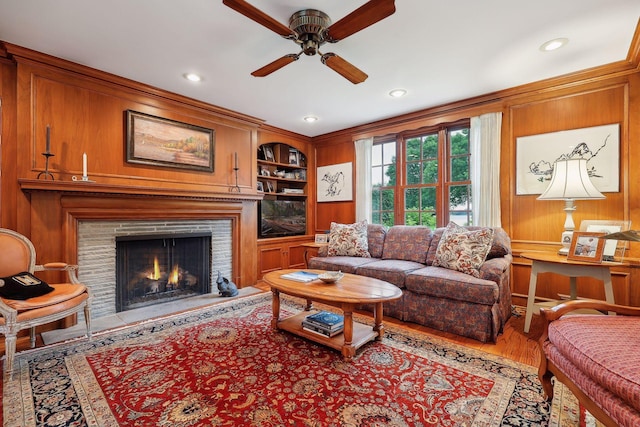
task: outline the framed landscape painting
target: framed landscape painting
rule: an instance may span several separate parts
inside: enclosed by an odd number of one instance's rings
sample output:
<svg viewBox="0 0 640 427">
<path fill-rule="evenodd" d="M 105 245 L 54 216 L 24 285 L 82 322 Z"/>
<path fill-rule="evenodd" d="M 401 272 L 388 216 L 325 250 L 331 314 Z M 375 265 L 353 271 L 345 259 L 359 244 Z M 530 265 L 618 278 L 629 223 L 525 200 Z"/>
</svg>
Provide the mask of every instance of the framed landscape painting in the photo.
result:
<svg viewBox="0 0 640 427">
<path fill-rule="evenodd" d="M 127 127 L 126 150 L 126 162 L 154 166 L 160 166 L 214 172 L 214 130 L 129 110 L 126 110 Z"/>
</svg>

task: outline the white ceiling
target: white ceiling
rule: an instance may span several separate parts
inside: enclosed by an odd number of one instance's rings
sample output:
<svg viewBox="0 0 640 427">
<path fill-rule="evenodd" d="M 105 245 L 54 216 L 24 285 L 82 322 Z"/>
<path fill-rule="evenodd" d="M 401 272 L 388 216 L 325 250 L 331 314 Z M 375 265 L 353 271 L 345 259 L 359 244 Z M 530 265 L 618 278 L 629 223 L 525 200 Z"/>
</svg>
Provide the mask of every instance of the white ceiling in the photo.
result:
<svg viewBox="0 0 640 427">
<path fill-rule="evenodd" d="M 625 59 L 640 15 L 640 0 L 396 0 L 395 14 L 333 45 L 326 45 L 320 50 L 336 53 L 370 75 L 364 83 L 354 85 L 321 63 L 318 56 L 301 56 L 299 60 L 264 78 L 251 77 L 251 72 L 288 53 L 298 53 L 298 46 L 222 4 L 221 0 L 0 0 L 0 40 L 42 52 L 265 120 L 267 124 L 309 136 L 314 136 L 527 83 Z M 286 25 L 291 14 L 305 8 L 320 9 L 336 21 L 363 4 L 366 0 L 248 0 L 251 4 Z M 571 40 L 564 48 L 553 52 L 541 52 L 539 45 L 558 36 Z M 201 74 L 204 80 L 196 85 L 181 77 L 189 71 Z M 391 99 L 387 94 L 393 88 L 406 88 L 408 95 L 399 99 Z M 315 115 L 320 119 L 310 125 L 301 119 L 306 115 Z"/>
</svg>

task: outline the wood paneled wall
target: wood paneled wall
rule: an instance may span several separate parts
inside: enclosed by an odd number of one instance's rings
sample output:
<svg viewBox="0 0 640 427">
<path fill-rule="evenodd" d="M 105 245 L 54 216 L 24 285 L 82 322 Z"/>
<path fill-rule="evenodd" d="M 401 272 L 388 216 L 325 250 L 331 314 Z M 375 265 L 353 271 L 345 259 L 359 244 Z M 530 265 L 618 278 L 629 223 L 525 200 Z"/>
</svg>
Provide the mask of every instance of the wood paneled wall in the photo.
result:
<svg viewBox="0 0 640 427">
<path fill-rule="evenodd" d="M 470 99 L 321 136 L 314 139 L 318 166 L 351 161 L 355 162 L 354 141 L 362 137 L 380 136 L 442 123 L 447 123 L 489 112 L 501 111 L 503 115 L 500 170 L 493 171 L 500 174 L 502 225 L 511 237 L 515 256 L 512 272 L 512 288 L 515 303 L 524 305 L 529 281 L 530 263 L 518 256 L 522 251 L 533 250 L 557 251 L 565 217 L 563 201 L 538 201 L 536 195 L 516 195 L 516 138 L 523 136 L 616 123 L 620 124 L 620 187 L 617 193 L 606 193 L 606 200 L 578 201 L 574 218 L 577 228 L 583 219 L 616 220 L 630 220 L 634 229 L 640 228 L 640 142 L 640 73 L 638 67 L 640 36 L 638 30 L 629 54 L 629 60 Z M 632 267 L 614 269 L 614 292 L 617 302 L 640 306 L 640 278 L 637 259 L 632 259 Z M 317 229 L 326 229 L 331 221 L 352 222 L 356 219 L 354 202 L 317 204 Z M 558 294 L 569 295 L 568 279 L 546 274 L 539 278 L 538 294 L 544 298 L 556 299 Z M 601 284 L 593 280 L 578 279 L 579 296 L 604 299 L 604 294 Z M 627 255 L 632 258 L 640 258 L 640 244 L 632 243 Z"/>
<path fill-rule="evenodd" d="M 234 280 L 241 286 L 255 284 L 257 219 L 256 204 L 259 197 L 255 189 L 256 173 L 257 132 L 262 120 L 200 102 L 9 44 L 0 45 L 0 94 L 2 98 L 2 128 L 0 203 L 2 207 L 1 225 L 29 236 L 34 242 L 39 254 L 53 260 L 65 259 L 70 231 L 66 230 L 68 218 L 63 205 L 70 197 L 76 200 L 109 199 L 124 210 L 143 199 L 148 201 L 145 213 L 138 214 L 141 219 L 153 216 L 156 208 L 179 204 L 178 211 L 190 213 L 171 215 L 181 218 L 202 216 L 204 211 L 219 217 L 229 203 L 236 205 L 234 240 L 239 257 L 234 267 Z M 207 128 L 214 130 L 214 173 L 167 167 L 135 164 L 126 161 L 126 110 L 132 110 Z M 51 157 L 49 169 L 55 177 L 55 181 L 32 183 L 45 166 L 46 127 L 51 127 Z M 95 184 L 72 183 L 72 176 L 82 176 L 82 154 L 88 155 L 88 176 Z M 241 193 L 231 191 L 236 182 L 233 172 L 235 153 L 238 153 L 238 184 Z"/>
<path fill-rule="evenodd" d="M 633 228 L 640 227 L 640 169 L 634 166 L 640 164 L 640 32 L 636 31 L 627 60 L 563 76 L 420 111 L 313 138 L 309 138 L 265 126 L 257 119 L 163 91 L 12 45 L 0 45 L 0 106 L 2 133 L 0 191 L 0 225 L 31 235 L 34 220 L 55 239 L 60 233 L 62 215 L 32 206 L 30 191 L 23 191 L 19 181 L 33 179 L 44 167 L 43 151 L 47 124 L 52 128 L 52 168 L 57 180 L 69 182 L 71 175 L 80 175 L 82 152 L 88 152 L 90 177 L 111 188 L 128 187 L 128 192 L 165 191 L 165 197 L 171 200 L 189 197 L 209 203 L 222 196 L 228 201 L 234 180 L 232 172 L 234 153 L 239 153 L 239 183 L 242 193 L 237 202 L 242 203 L 241 236 L 243 258 L 239 274 L 250 282 L 256 271 L 256 166 L 257 143 L 277 141 L 298 146 L 306 152 L 310 163 L 309 176 L 310 233 L 328 230 L 331 221 L 350 222 L 355 220 L 355 202 L 315 203 L 315 167 L 347 162 L 354 163 L 353 178 L 356 182 L 354 141 L 364 137 L 379 136 L 455 121 L 489 112 L 502 111 L 503 117 L 500 176 L 501 180 L 502 224 L 511 237 L 515 255 L 512 287 L 517 299 L 525 293 L 528 280 L 528 263 L 517 256 L 524 250 L 556 250 L 564 218 L 561 202 L 537 201 L 535 196 L 516 196 L 515 181 L 516 139 L 521 136 L 614 123 L 620 123 L 620 192 L 607 194 L 606 200 L 579 202 L 574 218 L 578 225 L 582 219 L 630 219 Z M 215 172 L 211 173 L 135 165 L 125 162 L 125 113 L 129 109 L 214 129 L 216 134 Z M 616 299 L 640 306 L 637 267 L 616 270 L 614 282 Z M 539 287 L 545 296 L 552 298 L 565 287 L 562 280 L 549 276 Z M 62 197 L 54 192 L 38 196 L 38 207 L 48 198 L 55 205 Z M 585 294 L 598 296 L 600 291 L 597 285 L 584 280 Z M 630 257 L 640 258 L 640 244 L 631 244 Z M 42 240 L 42 235 L 30 236 Z"/>
</svg>

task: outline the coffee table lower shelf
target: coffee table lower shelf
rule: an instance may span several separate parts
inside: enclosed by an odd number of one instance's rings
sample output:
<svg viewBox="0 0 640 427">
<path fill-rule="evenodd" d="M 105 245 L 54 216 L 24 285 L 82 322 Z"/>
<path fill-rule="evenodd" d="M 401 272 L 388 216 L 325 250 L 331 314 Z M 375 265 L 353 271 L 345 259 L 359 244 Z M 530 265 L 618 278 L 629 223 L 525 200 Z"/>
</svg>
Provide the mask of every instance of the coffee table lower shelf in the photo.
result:
<svg viewBox="0 0 640 427">
<path fill-rule="evenodd" d="M 352 357 L 356 350 L 368 342 L 374 340 L 379 336 L 378 332 L 374 331 L 372 326 L 365 325 L 357 322 L 353 322 L 353 337 L 350 345 L 345 345 L 345 336 L 344 332 L 332 337 L 325 337 L 317 333 L 310 332 L 302 328 L 302 322 L 306 316 L 314 312 L 305 311 L 278 321 L 277 328 L 305 338 L 320 344 L 328 346 L 337 350 L 341 351 L 344 356 L 348 358 Z"/>
</svg>

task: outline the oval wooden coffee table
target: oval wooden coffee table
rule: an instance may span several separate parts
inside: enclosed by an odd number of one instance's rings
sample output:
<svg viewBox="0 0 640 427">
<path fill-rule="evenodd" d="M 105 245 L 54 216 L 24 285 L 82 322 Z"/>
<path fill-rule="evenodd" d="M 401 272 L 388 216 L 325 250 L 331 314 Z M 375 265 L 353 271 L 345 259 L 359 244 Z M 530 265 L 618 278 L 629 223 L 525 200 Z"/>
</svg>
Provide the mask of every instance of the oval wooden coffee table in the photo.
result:
<svg viewBox="0 0 640 427">
<path fill-rule="evenodd" d="M 334 284 L 326 284 L 318 279 L 310 282 L 300 282 L 280 277 L 284 274 L 299 271 L 298 269 L 271 271 L 263 276 L 263 280 L 270 286 L 272 293 L 272 307 L 273 311 L 272 328 L 285 330 L 313 341 L 330 347 L 340 351 L 346 360 L 350 360 L 355 354 L 357 349 L 369 341 L 382 339 L 384 331 L 383 322 L 383 302 L 394 300 L 401 297 L 402 291 L 397 287 L 382 280 L 345 273 L 343 278 Z M 344 319 L 344 328 L 343 333 L 332 337 L 327 337 L 302 329 L 302 322 L 312 308 L 312 301 L 319 302 L 338 307 L 343 311 Z M 308 302 L 304 311 L 286 318 L 280 318 L 280 293 L 296 296 L 304 299 Z M 356 306 L 363 303 L 374 305 L 374 328 L 353 321 L 353 312 Z M 307 269 L 306 271 L 319 273 L 324 271 Z"/>
</svg>

